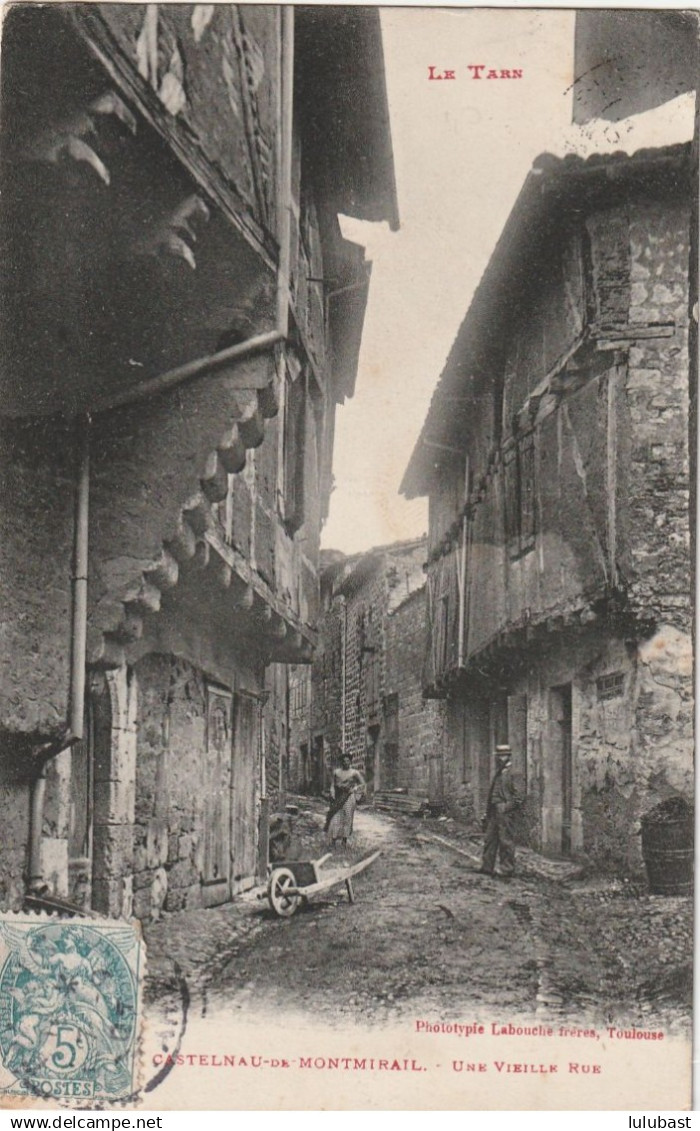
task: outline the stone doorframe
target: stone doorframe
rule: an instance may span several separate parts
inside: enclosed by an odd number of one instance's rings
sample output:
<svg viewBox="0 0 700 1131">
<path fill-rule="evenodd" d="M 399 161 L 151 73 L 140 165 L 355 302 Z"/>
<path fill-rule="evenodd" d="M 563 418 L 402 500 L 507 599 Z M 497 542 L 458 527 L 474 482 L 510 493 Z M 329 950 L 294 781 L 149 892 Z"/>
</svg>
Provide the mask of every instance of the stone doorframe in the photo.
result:
<svg viewBox="0 0 700 1131">
<path fill-rule="evenodd" d="M 127 918 L 132 915 L 133 893 L 133 849 L 135 806 L 136 736 L 138 689 L 135 672 L 124 665 L 118 669 L 92 672 L 90 676 L 90 691 L 94 714 L 93 841 L 92 890 L 92 909 L 106 915 Z"/>
</svg>

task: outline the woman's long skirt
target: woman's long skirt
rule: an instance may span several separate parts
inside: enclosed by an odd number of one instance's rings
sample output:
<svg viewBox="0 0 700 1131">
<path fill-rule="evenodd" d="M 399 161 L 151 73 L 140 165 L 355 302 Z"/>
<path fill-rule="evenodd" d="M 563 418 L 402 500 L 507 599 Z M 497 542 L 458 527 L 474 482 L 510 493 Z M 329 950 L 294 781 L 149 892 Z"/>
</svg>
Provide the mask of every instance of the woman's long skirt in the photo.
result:
<svg viewBox="0 0 700 1131">
<path fill-rule="evenodd" d="M 354 815 L 357 802 L 354 791 L 346 800 L 340 809 L 331 817 L 328 827 L 328 836 L 330 841 L 341 839 L 347 839 L 352 835 Z"/>
</svg>

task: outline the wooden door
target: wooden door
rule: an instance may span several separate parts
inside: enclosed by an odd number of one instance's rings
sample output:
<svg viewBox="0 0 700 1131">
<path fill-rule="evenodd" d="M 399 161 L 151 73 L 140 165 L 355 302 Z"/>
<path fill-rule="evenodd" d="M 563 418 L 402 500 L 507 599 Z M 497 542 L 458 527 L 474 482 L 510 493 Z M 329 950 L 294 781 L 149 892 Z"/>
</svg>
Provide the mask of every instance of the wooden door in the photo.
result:
<svg viewBox="0 0 700 1131">
<path fill-rule="evenodd" d="M 258 699 L 249 693 L 241 692 L 235 695 L 232 787 L 231 794 L 231 889 L 233 894 L 252 885 L 255 879 L 257 858 L 257 795 L 260 761 L 260 708 Z"/>
<path fill-rule="evenodd" d="M 230 877 L 230 863 L 231 859 L 230 838 L 231 832 L 230 803 L 232 742 L 232 694 L 224 689 L 207 687 L 207 700 L 206 750 L 202 785 L 204 793 L 204 843 L 202 885 L 203 906 L 213 906 L 227 901 L 231 894 Z"/>
<path fill-rule="evenodd" d="M 573 784 L 571 685 L 567 684 L 550 689 L 550 704 L 549 721 L 546 728 L 543 811 L 542 816 L 544 848 L 567 857 L 571 852 L 572 804 Z"/>
</svg>

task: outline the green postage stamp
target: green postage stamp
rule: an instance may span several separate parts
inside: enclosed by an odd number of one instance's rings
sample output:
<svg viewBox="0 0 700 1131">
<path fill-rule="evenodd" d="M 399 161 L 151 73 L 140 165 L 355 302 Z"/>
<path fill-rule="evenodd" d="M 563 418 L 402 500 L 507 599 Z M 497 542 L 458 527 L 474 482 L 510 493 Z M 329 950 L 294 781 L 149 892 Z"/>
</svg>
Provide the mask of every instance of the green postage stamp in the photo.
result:
<svg viewBox="0 0 700 1131">
<path fill-rule="evenodd" d="M 84 919 L 60 919 L 18 914 L 0 916 L 0 1090 L 49 1100 L 112 1101 L 128 1098 L 136 1091 L 141 1017 L 140 1006 L 144 959 L 144 944 L 134 928 L 125 922 Z"/>
</svg>

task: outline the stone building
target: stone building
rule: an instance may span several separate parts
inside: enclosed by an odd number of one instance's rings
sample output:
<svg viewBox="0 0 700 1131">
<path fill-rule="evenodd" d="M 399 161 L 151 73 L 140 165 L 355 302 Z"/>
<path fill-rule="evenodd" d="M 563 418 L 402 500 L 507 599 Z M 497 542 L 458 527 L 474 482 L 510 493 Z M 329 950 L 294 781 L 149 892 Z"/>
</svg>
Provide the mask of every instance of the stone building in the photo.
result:
<svg viewBox="0 0 700 1131">
<path fill-rule="evenodd" d="M 430 516 L 425 694 L 445 699 L 444 788 L 445 804 L 475 819 L 484 809 L 496 742 L 511 742 L 516 772 L 527 792 L 522 831 L 532 846 L 556 855 L 576 856 L 602 867 L 634 872 L 640 865 L 639 817 L 661 799 L 692 794 L 693 714 L 689 471 L 695 391 L 689 383 L 689 244 L 692 204 L 690 148 L 679 146 L 624 155 L 539 159 L 528 177 L 459 330 L 401 487 L 409 497 L 429 495 Z"/>
<path fill-rule="evenodd" d="M 370 274 L 361 249 L 341 238 L 338 214 L 397 224 L 378 11 L 223 5 L 17 5 L 3 24 L 3 249 L 2 562 L 3 648 L 0 681 L 0 777 L 5 815 L 0 861 L 3 905 L 17 906 L 31 891 L 110 914 L 146 917 L 167 910 L 220 903 L 252 883 L 266 856 L 263 710 L 266 668 L 273 663 L 309 664 L 318 609 L 318 540 L 330 490 L 335 406 L 352 393 Z"/>
</svg>

